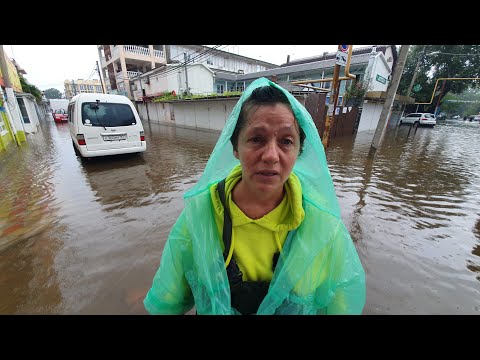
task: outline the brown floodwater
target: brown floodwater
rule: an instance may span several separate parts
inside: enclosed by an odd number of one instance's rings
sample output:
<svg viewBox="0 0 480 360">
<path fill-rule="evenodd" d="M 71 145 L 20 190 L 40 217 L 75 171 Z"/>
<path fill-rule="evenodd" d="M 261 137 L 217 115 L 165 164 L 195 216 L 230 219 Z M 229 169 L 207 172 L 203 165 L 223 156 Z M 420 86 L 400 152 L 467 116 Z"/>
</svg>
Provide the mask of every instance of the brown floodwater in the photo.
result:
<svg viewBox="0 0 480 360">
<path fill-rule="evenodd" d="M 93 159 L 83 162 L 74 155 L 67 125 L 44 120 L 37 134 L 28 135 L 28 142 L 19 147 L 12 145 L 0 155 L 0 314 L 145 314 L 142 301 L 158 266 L 163 246 L 170 230 L 181 211 L 183 193 L 197 181 L 220 134 L 165 126 L 144 122 L 147 150 L 144 154 Z M 383 142 L 374 155 L 369 153 L 373 133 L 361 133 L 351 138 L 334 139 L 326 155 L 342 211 L 342 217 L 351 234 L 366 272 L 367 298 L 364 314 L 480 314 L 480 127 L 458 121 L 441 121 L 433 128 L 419 128 L 415 134 L 408 126 L 388 129 Z"/>
</svg>

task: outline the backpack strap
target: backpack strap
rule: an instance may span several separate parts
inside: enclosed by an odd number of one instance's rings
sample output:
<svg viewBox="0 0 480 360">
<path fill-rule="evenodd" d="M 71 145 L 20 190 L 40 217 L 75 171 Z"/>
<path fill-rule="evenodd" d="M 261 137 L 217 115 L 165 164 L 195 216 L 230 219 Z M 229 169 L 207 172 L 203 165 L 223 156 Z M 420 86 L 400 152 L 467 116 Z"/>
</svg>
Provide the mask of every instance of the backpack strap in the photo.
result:
<svg viewBox="0 0 480 360">
<path fill-rule="evenodd" d="M 224 260 L 227 259 L 231 244 L 232 224 L 231 219 L 228 208 L 226 205 L 225 190 L 225 178 L 218 183 L 217 188 L 220 199 L 224 208 L 223 234 L 224 250 Z"/>
<path fill-rule="evenodd" d="M 224 213 L 223 232 L 222 236 L 224 244 L 225 249 L 223 254 L 225 262 L 227 258 L 230 250 L 231 245 L 232 231 L 232 223 L 228 207 L 226 204 L 225 189 L 225 178 L 217 184 L 217 190 L 221 201 L 224 208 Z M 233 255 L 226 269 L 227 274 L 230 284 L 235 284 L 242 281 L 242 277 L 243 275 L 235 261 Z"/>
</svg>

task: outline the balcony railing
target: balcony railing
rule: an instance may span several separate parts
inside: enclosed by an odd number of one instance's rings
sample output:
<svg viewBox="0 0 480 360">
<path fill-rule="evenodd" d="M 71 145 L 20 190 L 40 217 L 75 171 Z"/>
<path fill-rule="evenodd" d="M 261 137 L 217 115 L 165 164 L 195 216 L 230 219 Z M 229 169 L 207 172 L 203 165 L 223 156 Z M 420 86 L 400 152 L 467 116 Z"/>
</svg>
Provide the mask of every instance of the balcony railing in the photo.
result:
<svg viewBox="0 0 480 360">
<path fill-rule="evenodd" d="M 124 51 L 128 53 L 131 53 L 136 55 L 151 56 L 149 48 L 141 47 L 133 45 L 124 45 Z"/>
<path fill-rule="evenodd" d="M 155 50 L 154 48 L 153 53 L 154 51 L 154 57 L 160 58 L 164 58 L 164 52 L 160 50 Z"/>
<path fill-rule="evenodd" d="M 129 80 L 143 73 L 140 72 L 134 71 L 133 71 L 127 71 L 128 80 Z M 123 72 L 118 72 L 116 75 L 116 79 L 117 83 L 123 82 L 124 80 Z"/>
<path fill-rule="evenodd" d="M 137 76 L 143 73 L 139 72 L 133 71 L 127 71 L 128 77 L 128 79 L 132 79 L 132 78 Z"/>
</svg>

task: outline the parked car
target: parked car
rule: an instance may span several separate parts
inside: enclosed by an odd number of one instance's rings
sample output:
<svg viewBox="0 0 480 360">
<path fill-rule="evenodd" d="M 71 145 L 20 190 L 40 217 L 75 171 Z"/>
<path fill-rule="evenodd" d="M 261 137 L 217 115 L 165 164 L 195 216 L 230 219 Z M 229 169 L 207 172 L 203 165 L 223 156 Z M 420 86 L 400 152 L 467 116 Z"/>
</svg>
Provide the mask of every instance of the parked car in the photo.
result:
<svg viewBox="0 0 480 360">
<path fill-rule="evenodd" d="M 54 121 L 58 123 L 63 122 L 68 122 L 68 115 L 65 109 L 58 109 L 54 111 L 53 116 Z"/>
<path fill-rule="evenodd" d="M 448 117 L 447 116 L 445 113 L 441 113 L 436 116 L 436 120 L 444 120 Z"/>
<path fill-rule="evenodd" d="M 423 125 L 434 126 L 436 123 L 436 118 L 434 114 L 430 113 L 411 113 L 400 119 L 400 125 L 405 124 L 419 125 Z"/>
<path fill-rule="evenodd" d="M 71 99 L 68 106 L 68 111 L 71 116 L 69 122 L 69 128 L 75 154 L 80 157 L 92 157 L 132 153 L 140 153 L 146 151 L 146 144 L 143 125 L 136 109 L 133 104 L 126 96 L 113 94 L 81 93 Z"/>
<path fill-rule="evenodd" d="M 460 115 L 456 115 L 451 118 L 455 119 L 460 119 Z"/>
<path fill-rule="evenodd" d="M 473 119 L 473 121 L 475 121 L 480 122 L 480 115 L 476 115 Z"/>
</svg>

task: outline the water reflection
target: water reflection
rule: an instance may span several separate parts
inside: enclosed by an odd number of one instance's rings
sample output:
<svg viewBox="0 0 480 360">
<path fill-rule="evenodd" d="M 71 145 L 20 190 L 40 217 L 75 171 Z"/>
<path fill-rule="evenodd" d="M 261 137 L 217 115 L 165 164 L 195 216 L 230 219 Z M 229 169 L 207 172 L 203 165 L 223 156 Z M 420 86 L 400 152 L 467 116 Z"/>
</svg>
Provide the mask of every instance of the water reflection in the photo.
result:
<svg viewBox="0 0 480 360">
<path fill-rule="evenodd" d="M 62 299 L 55 262 L 56 254 L 63 244 L 64 229 L 59 227 L 54 230 L 57 220 L 59 204 L 55 194 L 55 157 L 58 153 L 58 145 L 54 140 L 49 128 L 42 128 L 39 133 L 28 135 L 28 142 L 18 148 L 11 146 L 8 150 L 0 155 L 1 164 L 0 171 L 0 191 L 2 195 L 0 201 L 0 314 L 30 314 L 57 313 L 61 311 Z"/>
<path fill-rule="evenodd" d="M 478 257 L 472 256 L 471 248 L 478 246 L 472 231 L 472 214 L 476 217 L 479 210 L 479 158 L 470 154 L 478 153 L 480 147 L 476 139 L 479 134 L 468 132 L 454 124 L 447 124 L 433 128 L 419 128 L 415 136 L 408 136 L 408 127 L 389 129 L 381 146 L 372 158 L 369 154 L 373 133 L 359 133 L 352 140 L 342 139 L 333 142 L 327 153 L 328 162 L 342 209 L 342 216 L 354 240 L 367 273 L 367 304 L 365 313 L 475 313 L 479 310 Z"/>
</svg>

